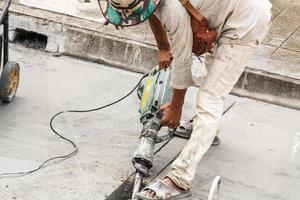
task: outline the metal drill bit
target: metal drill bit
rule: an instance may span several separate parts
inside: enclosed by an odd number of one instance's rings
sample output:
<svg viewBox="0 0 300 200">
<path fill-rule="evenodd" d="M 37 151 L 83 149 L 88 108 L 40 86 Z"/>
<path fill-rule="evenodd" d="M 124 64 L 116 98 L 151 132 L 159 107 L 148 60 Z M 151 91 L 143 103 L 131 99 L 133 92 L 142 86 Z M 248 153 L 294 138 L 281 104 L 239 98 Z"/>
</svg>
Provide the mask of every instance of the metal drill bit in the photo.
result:
<svg viewBox="0 0 300 200">
<path fill-rule="evenodd" d="M 140 172 L 136 172 L 134 186 L 132 196 L 132 198 L 130 199 L 135 200 L 136 200 L 136 195 L 139 191 L 142 183 L 143 177 L 143 176 Z"/>
</svg>

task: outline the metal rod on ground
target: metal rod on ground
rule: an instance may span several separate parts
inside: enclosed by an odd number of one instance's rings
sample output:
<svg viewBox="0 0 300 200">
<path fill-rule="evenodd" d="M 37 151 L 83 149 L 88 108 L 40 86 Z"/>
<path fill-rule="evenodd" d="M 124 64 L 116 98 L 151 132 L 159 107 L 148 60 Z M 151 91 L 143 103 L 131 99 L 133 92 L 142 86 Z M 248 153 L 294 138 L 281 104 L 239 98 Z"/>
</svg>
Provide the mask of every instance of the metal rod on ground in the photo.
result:
<svg viewBox="0 0 300 200">
<path fill-rule="evenodd" d="M 213 181 L 210 191 L 209 195 L 208 200 L 217 200 L 219 196 L 219 193 L 221 185 L 221 177 L 219 176 L 217 176 Z"/>
<path fill-rule="evenodd" d="M 222 114 L 223 115 L 224 115 L 237 103 L 235 102 L 231 104 Z M 196 115 L 190 120 L 191 124 L 196 117 L 197 119 L 197 115 Z"/>
</svg>

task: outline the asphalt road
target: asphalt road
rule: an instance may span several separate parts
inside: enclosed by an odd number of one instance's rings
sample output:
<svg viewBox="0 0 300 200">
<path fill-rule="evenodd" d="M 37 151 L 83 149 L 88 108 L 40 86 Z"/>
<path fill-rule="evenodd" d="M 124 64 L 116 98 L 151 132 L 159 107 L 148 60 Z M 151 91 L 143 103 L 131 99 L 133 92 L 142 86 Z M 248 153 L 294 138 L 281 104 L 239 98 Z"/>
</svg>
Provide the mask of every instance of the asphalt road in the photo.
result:
<svg viewBox="0 0 300 200">
<path fill-rule="evenodd" d="M 21 80 L 19 90 L 15 101 L 8 105 L 0 103 L 0 173 L 26 171 L 34 168 L 50 157 L 68 153 L 72 150 L 72 146 L 56 137 L 49 129 L 49 118 L 58 111 L 69 109 L 87 109 L 103 105 L 117 99 L 127 93 L 137 82 L 142 75 L 68 57 L 54 57 L 46 53 L 20 47 L 12 46 L 11 58 L 21 64 Z M 227 105 L 235 101 L 236 105 L 223 118 L 220 129 L 221 145 L 210 150 L 201 163 L 193 189 L 193 199 L 205 199 L 212 178 L 220 174 L 223 178 L 221 194 L 222 199 L 231 200 L 269 200 L 273 199 L 288 200 L 300 199 L 300 111 L 289 109 L 247 99 L 230 96 L 227 101 Z M 0 199 L 40 200 L 103 199 L 116 189 L 129 175 L 133 170 L 130 160 L 137 143 L 141 127 L 138 114 L 139 102 L 135 94 L 116 106 L 95 113 L 75 114 L 67 114 L 60 117 L 55 121 L 55 127 L 65 135 L 75 141 L 79 148 L 78 154 L 73 158 L 49 165 L 41 170 L 31 175 L 14 178 L 0 178 Z M 183 147 L 185 142 L 179 139 L 175 139 L 156 159 L 158 168 Z M 193 114 L 194 102 L 197 88 L 190 88 L 185 107 L 184 118 L 190 118 Z"/>
</svg>

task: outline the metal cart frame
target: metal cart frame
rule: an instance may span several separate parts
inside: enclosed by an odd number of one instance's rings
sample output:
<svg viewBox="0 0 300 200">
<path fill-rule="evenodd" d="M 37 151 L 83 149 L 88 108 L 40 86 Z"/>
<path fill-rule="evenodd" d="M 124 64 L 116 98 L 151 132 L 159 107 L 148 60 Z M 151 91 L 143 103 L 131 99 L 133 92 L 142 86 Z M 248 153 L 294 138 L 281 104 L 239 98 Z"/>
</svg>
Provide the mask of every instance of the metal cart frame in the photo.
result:
<svg viewBox="0 0 300 200">
<path fill-rule="evenodd" d="M 19 78 L 20 68 L 18 64 L 19 63 L 11 62 L 9 60 L 9 8 L 11 4 L 11 0 L 7 0 L 4 2 L 4 6 L 0 15 L 0 24 L 3 28 L 3 31 L 1 36 L 0 37 L 0 62 L 1 60 L 0 69 L 0 100 L 2 100 L 2 102 L 7 103 L 11 102 L 14 98 L 19 84 Z"/>
</svg>

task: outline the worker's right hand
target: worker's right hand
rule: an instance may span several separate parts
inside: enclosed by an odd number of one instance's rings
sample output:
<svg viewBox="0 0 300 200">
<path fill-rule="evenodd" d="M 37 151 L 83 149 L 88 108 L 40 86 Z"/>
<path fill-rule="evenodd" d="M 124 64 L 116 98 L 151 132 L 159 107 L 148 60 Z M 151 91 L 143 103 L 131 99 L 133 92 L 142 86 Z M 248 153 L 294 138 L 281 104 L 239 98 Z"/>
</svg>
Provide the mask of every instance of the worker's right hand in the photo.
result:
<svg viewBox="0 0 300 200">
<path fill-rule="evenodd" d="M 181 117 L 182 113 L 182 109 L 184 102 L 185 96 L 187 89 L 173 89 L 173 95 L 171 101 L 165 104 L 160 107 L 161 111 L 163 111 L 163 117 L 161 121 L 162 125 L 167 126 L 171 128 L 176 129 L 179 124 Z"/>
<path fill-rule="evenodd" d="M 180 120 L 182 112 L 182 107 L 178 106 L 175 106 L 170 102 L 161 106 L 161 111 L 163 111 L 163 119 L 162 117 L 161 123 L 163 126 L 167 126 L 170 128 L 176 129 L 180 122 Z"/>
<path fill-rule="evenodd" d="M 169 67 L 170 66 L 173 59 L 173 57 L 170 49 L 159 49 L 158 52 L 158 64 L 160 68 L 161 69 L 165 69 Z"/>
</svg>

